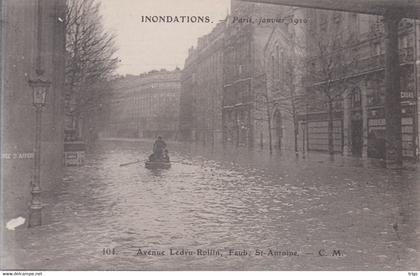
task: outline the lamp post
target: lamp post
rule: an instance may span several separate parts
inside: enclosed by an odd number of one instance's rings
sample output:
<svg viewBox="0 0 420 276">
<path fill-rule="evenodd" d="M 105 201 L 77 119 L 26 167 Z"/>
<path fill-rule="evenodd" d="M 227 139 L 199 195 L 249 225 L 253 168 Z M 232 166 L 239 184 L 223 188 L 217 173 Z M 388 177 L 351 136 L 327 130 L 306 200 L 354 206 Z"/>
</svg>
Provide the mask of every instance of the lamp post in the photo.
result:
<svg viewBox="0 0 420 276">
<path fill-rule="evenodd" d="M 35 117 L 35 135 L 34 158 L 34 164 L 32 184 L 32 188 L 31 192 L 32 196 L 28 226 L 32 227 L 41 225 L 41 212 L 42 208 L 41 197 L 40 172 L 41 158 L 40 152 L 41 146 L 41 117 L 42 109 L 46 102 L 47 93 L 50 86 L 51 82 L 43 79 L 39 76 L 37 80 L 29 80 L 28 82 L 33 91 L 33 104 L 35 107 L 36 116 Z"/>
</svg>

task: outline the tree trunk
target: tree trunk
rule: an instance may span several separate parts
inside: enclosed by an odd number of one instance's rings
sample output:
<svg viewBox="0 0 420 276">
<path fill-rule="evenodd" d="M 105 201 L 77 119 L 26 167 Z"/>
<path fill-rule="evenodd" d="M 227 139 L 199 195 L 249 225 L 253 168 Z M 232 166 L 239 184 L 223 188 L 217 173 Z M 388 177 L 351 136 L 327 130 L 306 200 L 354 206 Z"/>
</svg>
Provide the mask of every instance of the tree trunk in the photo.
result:
<svg viewBox="0 0 420 276">
<path fill-rule="evenodd" d="M 294 96 L 294 86 L 292 86 L 293 91 L 292 96 L 292 115 L 294 131 L 294 145 L 295 155 L 297 156 L 299 155 L 298 150 L 298 124 L 296 106 Z"/>
<path fill-rule="evenodd" d="M 238 123 L 238 115 L 236 110 L 235 116 L 236 132 L 236 147 L 239 147 L 240 141 L 240 125 Z"/>
<path fill-rule="evenodd" d="M 403 163 L 402 156 L 401 112 L 400 73 L 398 43 L 398 25 L 401 19 L 398 13 L 391 13 L 390 10 L 384 18 L 386 32 L 385 43 L 386 52 L 385 55 L 385 110 L 386 132 L 386 162 L 387 168 L 397 169 L 402 168 Z"/>
<path fill-rule="evenodd" d="M 330 100 L 328 102 L 328 151 L 331 157 L 332 156 L 334 155 L 334 143 L 333 130 L 334 132 L 333 123 L 333 102 L 334 101 Z"/>
<path fill-rule="evenodd" d="M 269 151 L 271 155 L 272 153 L 272 134 L 271 125 L 270 110 L 268 106 L 267 107 L 267 111 L 268 127 L 269 144 Z"/>
<path fill-rule="evenodd" d="M 302 125 L 302 158 L 306 159 L 305 158 L 305 154 L 307 153 L 305 153 L 306 149 L 305 150 L 306 134 L 306 130 L 304 125 Z"/>
<path fill-rule="evenodd" d="M 294 125 L 294 143 L 295 155 L 297 156 L 299 155 L 298 150 L 298 126 L 297 117 L 295 113 L 294 113 L 293 117 Z"/>
</svg>

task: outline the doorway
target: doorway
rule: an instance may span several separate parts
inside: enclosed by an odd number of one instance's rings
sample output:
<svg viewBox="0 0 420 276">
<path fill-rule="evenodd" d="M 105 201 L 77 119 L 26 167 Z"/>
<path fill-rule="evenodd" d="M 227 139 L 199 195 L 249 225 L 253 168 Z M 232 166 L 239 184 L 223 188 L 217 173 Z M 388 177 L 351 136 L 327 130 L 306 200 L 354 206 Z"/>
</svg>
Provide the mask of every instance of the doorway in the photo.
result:
<svg viewBox="0 0 420 276">
<path fill-rule="evenodd" d="M 274 129 L 275 129 L 276 145 L 277 148 L 280 149 L 282 148 L 283 128 L 282 115 L 281 113 L 277 108 L 276 110 L 273 117 Z"/>
<path fill-rule="evenodd" d="M 363 142 L 362 136 L 363 132 L 363 125 L 362 120 L 352 120 L 351 125 L 351 136 L 352 146 L 351 148 L 353 157 L 354 156 L 360 157 L 362 156 Z"/>
</svg>

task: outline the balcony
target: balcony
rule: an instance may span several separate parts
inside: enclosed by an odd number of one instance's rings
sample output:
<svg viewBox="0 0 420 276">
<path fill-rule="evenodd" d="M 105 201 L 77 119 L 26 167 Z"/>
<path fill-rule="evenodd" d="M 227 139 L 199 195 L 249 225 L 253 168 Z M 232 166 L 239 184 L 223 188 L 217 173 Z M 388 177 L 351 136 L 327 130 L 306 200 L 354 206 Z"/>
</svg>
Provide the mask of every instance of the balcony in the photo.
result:
<svg viewBox="0 0 420 276">
<path fill-rule="evenodd" d="M 356 64 L 356 70 L 357 72 L 361 72 L 376 69 L 384 68 L 385 64 L 385 57 L 384 53 L 379 55 L 373 56 L 363 59 L 359 59 Z M 404 48 L 399 50 L 400 54 L 399 53 L 400 64 L 410 63 L 414 61 L 414 49 L 411 47 L 407 47 L 409 48 Z"/>
</svg>

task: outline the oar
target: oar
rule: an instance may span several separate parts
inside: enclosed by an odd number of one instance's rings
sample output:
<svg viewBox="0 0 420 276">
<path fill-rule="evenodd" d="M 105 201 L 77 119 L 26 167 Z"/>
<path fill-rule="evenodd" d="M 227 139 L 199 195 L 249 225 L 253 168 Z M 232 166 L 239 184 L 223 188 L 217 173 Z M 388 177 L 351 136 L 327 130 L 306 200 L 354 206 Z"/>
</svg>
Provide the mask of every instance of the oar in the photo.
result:
<svg viewBox="0 0 420 276">
<path fill-rule="evenodd" d="M 137 160 L 137 161 L 127 163 L 121 164 L 119 165 L 121 166 L 125 166 L 137 163 L 141 162 L 141 160 Z"/>
<path fill-rule="evenodd" d="M 171 163 L 178 163 L 188 165 L 192 165 L 192 163 L 186 163 L 186 161 L 180 160 L 170 160 Z"/>
<path fill-rule="evenodd" d="M 186 163 L 185 161 L 179 160 L 170 160 L 171 163 L 178 163 L 186 165 L 192 165 L 192 163 Z M 125 166 L 138 163 L 144 161 L 142 160 L 138 160 L 136 161 L 131 162 L 122 164 L 118 165 L 120 166 Z"/>
</svg>

